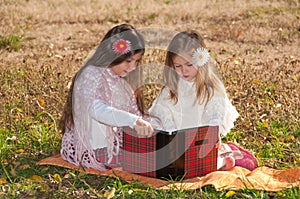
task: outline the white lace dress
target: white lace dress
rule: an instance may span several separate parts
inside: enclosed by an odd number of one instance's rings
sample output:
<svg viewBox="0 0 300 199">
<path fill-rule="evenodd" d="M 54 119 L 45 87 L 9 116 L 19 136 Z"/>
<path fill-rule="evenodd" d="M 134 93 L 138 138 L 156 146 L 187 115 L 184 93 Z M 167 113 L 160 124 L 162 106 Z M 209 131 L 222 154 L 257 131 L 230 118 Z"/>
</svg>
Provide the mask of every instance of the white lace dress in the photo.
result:
<svg viewBox="0 0 300 199">
<path fill-rule="evenodd" d="M 92 66 L 88 66 L 81 69 L 76 78 L 73 91 L 73 110 L 74 126 L 70 129 L 66 129 L 62 139 L 62 145 L 61 152 L 62 158 L 78 166 L 80 165 L 84 167 L 97 169 L 101 171 L 106 170 L 105 163 L 109 164 L 114 157 L 119 155 L 120 148 L 122 145 L 122 126 L 129 126 L 133 127 L 135 120 L 142 115 L 138 110 L 136 100 L 130 87 L 126 81 L 113 73 L 110 69 Z M 96 160 L 95 149 L 106 148 L 108 162 L 104 163 Z"/>
</svg>

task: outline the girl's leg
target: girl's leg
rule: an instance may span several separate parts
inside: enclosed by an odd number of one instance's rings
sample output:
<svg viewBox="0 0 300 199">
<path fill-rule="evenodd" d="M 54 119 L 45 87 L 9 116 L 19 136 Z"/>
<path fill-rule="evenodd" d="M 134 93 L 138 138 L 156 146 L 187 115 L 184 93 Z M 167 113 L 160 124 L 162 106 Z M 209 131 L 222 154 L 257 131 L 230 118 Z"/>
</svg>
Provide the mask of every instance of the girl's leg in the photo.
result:
<svg viewBox="0 0 300 199">
<path fill-rule="evenodd" d="M 221 171 L 224 171 L 232 169 L 235 165 L 235 159 L 231 156 L 230 155 L 228 156 L 223 157 L 219 156 L 217 160 L 217 169 Z"/>
<path fill-rule="evenodd" d="M 229 170 L 235 166 L 235 158 L 233 156 L 233 152 L 230 147 L 226 144 L 220 143 L 219 146 L 218 151 L 217 166 L 217 170 L 223 170 L 221 171 Z"/>
<path fill-rule="evenodd" d="M 236 160 L 236 164 L 234 165 L 239 166 L 245 168 L 251 171 L 258 167 L 258 162 L 254 155 L 249 151 L 232 142 L 228 142 L 229 147 L 233 150 L 231 151 L 238 151 L 242 154 L 241 156 L 243 157 L 239 158 L 235 158 Z"/>
</svg>

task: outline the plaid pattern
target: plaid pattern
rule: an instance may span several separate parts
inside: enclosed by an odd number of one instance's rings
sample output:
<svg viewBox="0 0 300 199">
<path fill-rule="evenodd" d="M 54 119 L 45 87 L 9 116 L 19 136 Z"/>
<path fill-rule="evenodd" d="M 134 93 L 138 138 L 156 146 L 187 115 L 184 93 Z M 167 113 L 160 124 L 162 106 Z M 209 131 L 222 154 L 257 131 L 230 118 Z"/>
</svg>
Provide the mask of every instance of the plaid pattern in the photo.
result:
<svg viewBox="0 0 300 199">
<path fill-rule="evenodd" d="M 149 138 L 138 138 L 133 135 L 134 131 L 128 127 L 124 128 L 123 141 L 123 153 L 124 157 L 123 166 L 123 170 L 132 173 L 137 173 L 144 176 L 160 178 L 168 178 L 170 175 L 173 179 L 182 175 L 185 179 L 197 176 L 202 176 L 213 171 L 216 171 L 217 167 L 217 151 L 216 144 L 218 140 L 218 126 L 207 126 L 205 127 L 201 127 L 181 130 L 173 133 L 172 135 L 168 135 L 159 131 L 153 136 Z M 161 162 L 169 162 L 169 165 L 162 165 Z M 163 148 L 164 150 L 159 150 Z"/>
<path fill-rule="evenodd" d="M 197 176 L 202 176 L 217 170 L 217 151 L 216 144 L 218 140 L 218 126 L 213 127 L 197 128 L 185 131 L 185 141 L 186 147 L 190 145 L 187 149 L 185 153 L 185 178 L 189 178 Z"/>
<path fill-rule="evenodd" d="M 111 169 L 113 168 L 120 167 L 122 164 L 123 156 L 121 152 L 116 156 L 113 156 L 112 160 L 108 165 L 108 158 L 107 149 L 106 147 L 104 148 L 94 150 L 95 156 L 97 161 L 104 164 L 107 169 Z"/>
<path fill-rule="evenodd" d="M 149 138 L 139 138 L 135 136 L 137 134 L 130 127 L 126 127 L 124 128 L 123 139 L 123 151 L 124 157 L 123 166 L 123 170 L 132 173 L 137 173 L 145 176 L 152 177 L 156 177 L 156 161 L 155 157 L 156 145 L 156 138 L 157 137 L 153 136 Z M 144 172 L 144 171 L 148 171 L 149 172 Z"/>
</svg>

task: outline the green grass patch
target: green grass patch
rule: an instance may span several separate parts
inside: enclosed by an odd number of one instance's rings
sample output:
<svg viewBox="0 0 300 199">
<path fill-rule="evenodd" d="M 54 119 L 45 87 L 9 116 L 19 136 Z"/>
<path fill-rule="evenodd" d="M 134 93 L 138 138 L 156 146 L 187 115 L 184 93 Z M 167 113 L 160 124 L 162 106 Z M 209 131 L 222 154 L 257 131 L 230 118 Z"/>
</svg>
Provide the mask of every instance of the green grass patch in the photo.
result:
<svg viewBox="0 0 300 199">
<path fill-rule="evenodd" d="M 7 49 L 17 51 L 21 48 L 21 41 L 22 37 L 17 35 L 13 35 L 3 36 L 0 35 L 0 50 L 1 48 L 3 49 Z"/>
</svg>

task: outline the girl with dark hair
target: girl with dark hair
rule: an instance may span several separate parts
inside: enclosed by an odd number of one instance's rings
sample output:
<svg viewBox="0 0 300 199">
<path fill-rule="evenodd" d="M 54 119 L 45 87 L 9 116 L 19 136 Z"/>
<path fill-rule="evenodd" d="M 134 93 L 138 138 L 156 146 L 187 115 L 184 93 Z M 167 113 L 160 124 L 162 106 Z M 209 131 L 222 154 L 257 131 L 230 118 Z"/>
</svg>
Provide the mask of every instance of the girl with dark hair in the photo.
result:
<svg viewBox="0 0 300 199">
<path fill-rule="evenodd" d="M 73 80 L 72 84 L 61 122 L 61 128 L 64 133 L 62 140 L 61 154 L 64 159 L 76 165 L 80 165 L 84 167 L 97 169 L 101 171 L 120 166 L 122 159 L 122 154 L 119 152 L 122 145 L 122 126 L 129 126 L 136 130 L 138 136 L 151 136 L 153 131 L 152 125 L 147 121 L 142 119 L 143 113 L 142 107 L 138 107 L 136 99 L 132 89 L 125 78 L 128 74 L 136 69 L 139 65 L 145 50 L 144 40 L 141 34 L 132 26 L 128 24 L 123 24 L 115 27 L 108 31 L 92 56 L 77 73 Z"/>
</svg>

